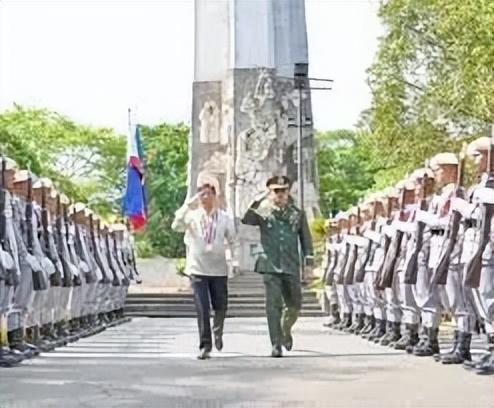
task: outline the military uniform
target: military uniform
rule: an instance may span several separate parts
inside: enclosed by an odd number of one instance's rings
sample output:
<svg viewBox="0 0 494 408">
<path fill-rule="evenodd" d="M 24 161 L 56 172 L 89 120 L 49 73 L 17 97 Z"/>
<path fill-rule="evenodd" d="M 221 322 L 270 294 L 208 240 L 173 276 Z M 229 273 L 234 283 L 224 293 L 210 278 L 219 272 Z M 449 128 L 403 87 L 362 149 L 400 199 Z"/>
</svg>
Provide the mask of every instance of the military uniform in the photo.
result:
<svg viewBox="0 0 494 408">
<path fill-rule="evenodd" d="M 249 207 L 241 223 L 259 227 L 264 254 L 259 257 L 255 265 L 255 272 L 262 273 L 266 294 L 266 307 L 269 331 L 274 357 L 281 357 L 281 347 L 282 343 L 288 350 L 292 347 L 291 329 L 297 319 L 302 306 L 302 291 L 300 277 L 301 268 L 299 246 L 300 245 L 306 263 L 312 266 L 313 256 L 312 241 L 309 228 L 305 214 L 295 206 L 291 199 L 285 207 L 279 207 L 263 197 L 254 201 Z M 289 189 L 289 181 L 287 177 L 275 177 L 267 181 L 267 188 Z"/>
</svg>

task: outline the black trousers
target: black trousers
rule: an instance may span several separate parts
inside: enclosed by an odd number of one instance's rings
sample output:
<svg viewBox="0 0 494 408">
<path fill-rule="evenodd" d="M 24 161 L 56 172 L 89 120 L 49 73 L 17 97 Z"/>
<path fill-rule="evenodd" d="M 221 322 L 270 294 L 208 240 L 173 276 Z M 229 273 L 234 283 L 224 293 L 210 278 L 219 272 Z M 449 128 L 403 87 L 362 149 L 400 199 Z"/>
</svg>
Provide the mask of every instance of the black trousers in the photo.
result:
<svg viewBox="0 0 494 408">
<path fill-rule="evenodd" d="M 200 275 L 193 275 L 191 281 L 197 315 L 200 342 L 198 348 L 212 351 L 212 337 L 210 319 L 210 304 L 214 310 L 213 327 L 213 331 L 216 337 L 223 334 L 224 321 L 226 316 L 228 300 L 228 292 L 227 277 L 215 277 Z"/>
</svg>

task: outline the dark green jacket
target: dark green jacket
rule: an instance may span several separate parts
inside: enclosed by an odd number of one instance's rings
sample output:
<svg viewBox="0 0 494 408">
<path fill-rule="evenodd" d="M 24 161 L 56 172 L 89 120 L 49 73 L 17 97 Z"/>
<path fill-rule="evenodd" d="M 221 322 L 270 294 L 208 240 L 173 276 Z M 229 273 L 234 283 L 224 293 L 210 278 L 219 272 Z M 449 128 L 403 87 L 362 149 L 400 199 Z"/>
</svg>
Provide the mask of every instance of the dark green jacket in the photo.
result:
<svg viewBox="0 0 494 408">
<path fill-rule="evenodd" d="M 312 266 L 313 260 L 313 248 L 311 235 L 305 214 L 291 202 L 283 209 L 276 207 L 269 200 L 253 201 L 242 220 L 243 224 L 260 227 L 261 241 L 264 252 L 256 262 L 255 271 L 261 273 L 284 273 L 299 276 L 300 268 L 299 243 L 307 265 Z"/>
</svg>

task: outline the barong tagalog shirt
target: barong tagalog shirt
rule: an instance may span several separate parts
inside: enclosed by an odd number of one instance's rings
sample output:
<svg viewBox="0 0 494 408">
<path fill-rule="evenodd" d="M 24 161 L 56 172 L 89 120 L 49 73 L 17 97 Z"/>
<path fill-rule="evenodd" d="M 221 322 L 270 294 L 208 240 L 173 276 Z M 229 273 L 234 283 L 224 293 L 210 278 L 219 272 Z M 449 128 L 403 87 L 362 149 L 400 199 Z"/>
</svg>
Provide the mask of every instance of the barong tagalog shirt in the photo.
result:
<svg viewBox="0 0 494 408">
<path fill-rule="evenodd" d="M 190 275 L 221 276 L 228 276 L 230 267 L 239 267 L 238 257 L 239 247 L 234 225 L 233 217 L 224 210 L 219 208 L 214 209 L 209 215 L 202 207 L 191 209 L 186 204 L 175 212 L 175 218 L 172 224 L 172 229 L 181 232 L 185 232 L 184 240 L 187 250 L 185 274 Z"/>
</svg>

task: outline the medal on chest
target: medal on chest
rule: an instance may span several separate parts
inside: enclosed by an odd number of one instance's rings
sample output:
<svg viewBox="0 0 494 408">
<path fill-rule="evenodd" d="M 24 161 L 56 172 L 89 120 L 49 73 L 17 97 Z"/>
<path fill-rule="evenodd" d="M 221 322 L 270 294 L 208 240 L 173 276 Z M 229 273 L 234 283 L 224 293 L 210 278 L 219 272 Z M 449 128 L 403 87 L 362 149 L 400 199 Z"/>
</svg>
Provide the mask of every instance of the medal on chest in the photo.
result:
<svg viewBox="0 0 494 408">
<path fill-rule="evenodd" d="M 218 211 L 216 211 L 210 216 L 204 215 L 201 220 L 201 226 L 203 239 L 205 243 L 205 252 L 211 252 L 213 248 L 213 244 L 215 240 L 216 236 L 217 227 L 218 221 Z"/>
</svg>

